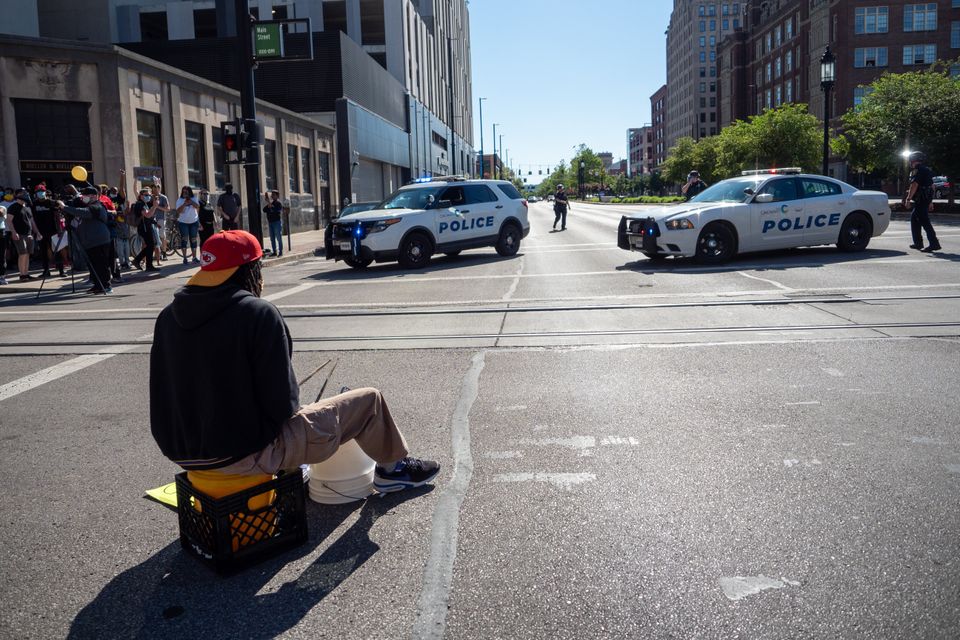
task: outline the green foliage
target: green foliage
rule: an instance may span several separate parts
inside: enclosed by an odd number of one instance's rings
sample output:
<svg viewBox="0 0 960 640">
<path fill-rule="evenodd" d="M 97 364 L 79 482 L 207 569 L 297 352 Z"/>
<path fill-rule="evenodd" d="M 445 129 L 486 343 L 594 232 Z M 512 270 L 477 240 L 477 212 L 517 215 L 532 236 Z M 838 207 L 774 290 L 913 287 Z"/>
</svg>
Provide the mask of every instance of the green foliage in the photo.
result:
<svg viewBox="0 0 960 640">
<path fill-rule="evenodd" d="M 960 156 L 957 152 L 960 142 L 960 81 L 949 76 L 950 63 L 937 63 L 928 70 L 896 74 L 886 73 L 872 83 L 859 108 L 848 112 L 842 117 L 844 133 L 833 145 L 834 152 L 844 157 L 856 169 L 888 176 L 903 170 L 904 162 L 901 154 L 904 149 L 925 151 L 929 164 L 937 174 L 960 176 Z"/>
<path fill-rule="evenodd" d="M 822 155 L 822 123 L 807 111 L 805 104 L 786 104 L 774 109 L 770 109 L 757 116 L 751 116 L 748 121 L 738 121 L 721 130 L 720 134 L 696 141 L 688 137 L 681 138 L 672 149 L 662 168 L 662 178 L 668 183 L 683 184 L 690 170 L 697 169 L 703 180 L 709 184 L 737 175 L 744 169 L 795 166 L 810 170 L 819 165 Z"/>
</svg>

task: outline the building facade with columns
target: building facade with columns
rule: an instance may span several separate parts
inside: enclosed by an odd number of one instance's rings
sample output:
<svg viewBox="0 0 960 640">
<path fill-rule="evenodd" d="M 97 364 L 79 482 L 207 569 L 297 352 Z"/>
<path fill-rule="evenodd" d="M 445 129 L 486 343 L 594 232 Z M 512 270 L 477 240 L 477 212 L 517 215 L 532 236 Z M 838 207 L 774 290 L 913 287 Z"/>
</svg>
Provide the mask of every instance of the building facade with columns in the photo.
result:
<svg viewBox="0 0 960 640">
<path fill-rule="evenodd" d="M 472 172 L 472 93 L 469 15 L 466 0 L 248 0 L 249 14 L 256 20 L 309 19 L 314 61 L 262 64 L 255 73 L 257 97 L 328 123 L 336 129 L 339 153 L 335 159 L 343 198 L 358 201 L 378 200 L 414 177 Z M 242 77 L 236 63 L 236 0 L 39 0 L 41 36 L 117 43 L 128 49 L 227 86 L 238 87 Z"/>
<path fill-rule="evenodd" d="M 165 195 L 174 199 L 183 185 L 208 188 L 215 197 L 229 181 L 240 194 L 244 192 L 243 170 L 223 164 L 220 122 L 234 119 L 239 113 L 239 93 L 113 45 L 71 42 L 3 35 L 0 46 L 0 183 L 31 187 L 42 181 L 55 190 L 68 181 L 72 166 L 85 166 L 93 184 L 124 185 L 129 193 L 160 178 Z M 257 117 L 265 124 L 260 173 L 261 190 L 277 190 L 290 208 L 290 227 L 293 231 L 318 229 L 338 196 L 334 161 L 336 149 L 333 129 L 310 118 L 275 105 L 259 101 Z"/>
</svg>

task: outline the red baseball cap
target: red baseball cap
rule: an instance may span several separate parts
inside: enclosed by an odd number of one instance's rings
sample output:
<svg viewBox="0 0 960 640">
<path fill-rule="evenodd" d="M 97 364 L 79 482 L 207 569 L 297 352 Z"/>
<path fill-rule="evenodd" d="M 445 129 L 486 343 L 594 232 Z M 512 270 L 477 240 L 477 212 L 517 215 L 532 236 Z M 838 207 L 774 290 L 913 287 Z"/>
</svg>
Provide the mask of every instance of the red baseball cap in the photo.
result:
<svg viewBox="0 0 960 640">
<path fill-rule="evenodd" d="M 239 230 L 230 230 L 214 234 L 202 245 L 200 258 L 201 269 L 189 279 L 186 285 L 210 287 L 218 286 L 228 280 L 237 270 L 240 266 L 262 258 L 262 249 L 256 238 L 247 231 Z"/>
</svg>

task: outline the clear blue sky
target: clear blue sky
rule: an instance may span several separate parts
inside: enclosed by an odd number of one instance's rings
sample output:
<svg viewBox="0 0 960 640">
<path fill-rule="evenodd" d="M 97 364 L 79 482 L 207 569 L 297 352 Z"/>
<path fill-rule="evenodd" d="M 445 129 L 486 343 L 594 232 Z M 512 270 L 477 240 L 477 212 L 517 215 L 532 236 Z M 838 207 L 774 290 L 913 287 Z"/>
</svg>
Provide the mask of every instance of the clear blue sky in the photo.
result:
<svg viewBox="0 0 960 640">
<path fill-rule="evenodd" d="M 626 128 L 641 126 L 650 121 L 650 97 L 665 81 L 665 33 L 673 3 L 668 0 L 583 0 L 559 2 L 555 0 L 472 0 L 470 6 L 474 110 L 475 148 L 480 148 L 478 98 L 483 97 L 484 152 L 491 153 L 492 124 L 497 122 L 512 165 L 556 164 L 560 159 L 570 160 L 573 146 L 584 143 L 595 151 L 611 151 L 615 160 L 626 157 Z M 533 183 L 541 181 L 534 167 Z"/>
</svg>

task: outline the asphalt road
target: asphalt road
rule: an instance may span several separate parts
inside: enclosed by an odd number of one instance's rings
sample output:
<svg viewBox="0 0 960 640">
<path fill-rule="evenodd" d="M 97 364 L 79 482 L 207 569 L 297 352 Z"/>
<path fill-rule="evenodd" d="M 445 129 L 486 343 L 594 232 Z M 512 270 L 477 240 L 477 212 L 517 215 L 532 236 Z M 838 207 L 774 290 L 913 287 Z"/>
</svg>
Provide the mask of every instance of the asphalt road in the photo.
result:
<svg viewBox="0 0 960 640">
<path fill-rule="evenodd" d="M 175 513 L 143 498 L 144 490 L 171 481 L 176 469 L 155 450 L 147 419 L 147 356 L 154 317 L 190 271 L 117 287 L 113 296 L 0 296 L 0 480 L 5 489 L 0 548 L 0 637 L 489 638 L 955 638 L 960 636 L 960 260 L 960 225 L 940 224 L 942 254 L 910 252 L 908 225 L 897 221 L 862 254 L 844 254 L 831 247 L 755 254 L 713 269 L 682 261 L 658 264 L 615 248 L 615 226 L 626 207 L 573 204 L 566 232 L 551 234 L 549 205 L 531 205 L 532 232 L 515 258 L 501 259 L 490 249 L 437 258 L 425 271 L 405 272 L 388 263 L 360 272 L 314 259 L 267 269 L 265 293 L 284 311 L 295 339 L 296 372 L 302 378 L 328 357 L 339 363 L 327 387 L 380 387 L 416 453 L 445 465 L 433 489 L 341 506 L 309 505 L 309 543 L 230 578 L 220 578 L 180 552 Z M 312 401 L 323 382 L 319 375 L 305 386 L 301 398 Z"/>
</svg>

